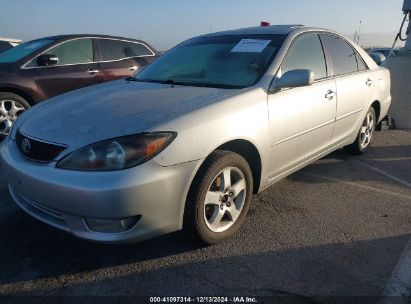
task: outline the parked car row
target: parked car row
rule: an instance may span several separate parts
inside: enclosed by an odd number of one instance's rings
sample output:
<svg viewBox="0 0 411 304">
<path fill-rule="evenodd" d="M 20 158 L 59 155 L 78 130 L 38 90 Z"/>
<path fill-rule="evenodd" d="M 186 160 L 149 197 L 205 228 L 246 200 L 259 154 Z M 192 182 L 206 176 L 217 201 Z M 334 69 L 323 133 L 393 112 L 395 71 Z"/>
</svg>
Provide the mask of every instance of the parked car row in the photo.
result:
<svg viewBox="0 0 411 304">
<path fill-rule="evenodd" d="M 378 122 L 386 115 L 391 102 L 389 70 L 377 65 L 364 50 L 348 39 L 333 31 L 296 25 L 265 26 L 208 34 L 190 39 L 180 44 L 131 77 L 85 88 L 52 98 L 23 113 L 17 120 L 0 147 L 0 155 L 9 180 L 10 195 L 24 211 L 41 221 L 85 239 L 109 243 L 133 242 L 183 229 L 207 244 L 221 242 L 239 230 L 249 210 L 252 196 L 292 173 L 339 148 L 355 154 L 363 153 L 370 145 Z M 117 38 L 76 36 L 72 37 L 52 37 L 29 42 L 1 56 L 4 83 L 14 76 L 13 83 L 19 83 L 34 103 L 62 92 L 67 89 L 127 76 L 136 68 L 156 59 L 156 51 L 144 42 Z M 7 115 L 14 115 L 19 108 L 15 102 Z M 13 100 L 14 92 L 5 99 Z"/>
<path fill-rule="evenodd" d="M 23 41 L 16 39 L 12 39 L 8 38 L 0 37 L 0 53 L 1 53 L 18 45 Z"/>
<path fill-rule="evenodd" d="M 154 61 L 158 56 L 157 51 L 144 41 L 116 37 L 97 35 L 61 35 L 29 41 L 0 54 L 0 135 L 7 135 L 13 123 L 19 115 L 30 107 L 44 100 L 63 93 L 91 85 L 131 76 L 140 68 Z"/>
</svg>

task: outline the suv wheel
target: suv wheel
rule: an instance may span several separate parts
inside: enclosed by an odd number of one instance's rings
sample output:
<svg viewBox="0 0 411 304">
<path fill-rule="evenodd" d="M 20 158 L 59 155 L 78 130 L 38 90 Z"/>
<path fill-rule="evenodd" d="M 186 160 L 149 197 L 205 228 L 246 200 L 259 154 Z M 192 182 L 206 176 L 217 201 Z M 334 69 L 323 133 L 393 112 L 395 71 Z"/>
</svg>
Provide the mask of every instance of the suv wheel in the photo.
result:
<svg viewBox="0 0 411 304">
<path fill-rule="evenodd" d="M 0 92 L 0 137 L 4 137 L 8 135 L 10 131 L 11 127 L 19 115 L 25 111 L 30 108 L 30 104 L 23 98 L 15 94 L 11 93 L 4 92 Z"/>
</svg>

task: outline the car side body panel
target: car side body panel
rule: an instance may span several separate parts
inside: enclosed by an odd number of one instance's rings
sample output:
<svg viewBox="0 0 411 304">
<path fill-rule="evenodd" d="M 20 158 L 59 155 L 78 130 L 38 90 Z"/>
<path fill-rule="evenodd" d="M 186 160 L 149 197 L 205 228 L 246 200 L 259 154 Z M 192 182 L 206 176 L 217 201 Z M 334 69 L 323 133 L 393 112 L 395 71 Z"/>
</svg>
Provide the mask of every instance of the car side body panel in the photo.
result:
<svg viewBox="0 0 411 304">
<path fill-rule="evenodd" d="M 97 63 L 90 63 L 86 64 L 83 64 L 60 66 L 40 67 L 32 69 L 35 74 L 35 81 L 39 90 L 41 90 L 45 99 L 46 99 L 74 90 L 100 83 L 100 75 L 97 73 L 90 73 L 91 70 L 98 70 L 99 67 Z"/>
<path fill-rule="evenodd" d="M 262 165 L 262 181 L 268 176 L 270 158 L 269 121 L 267 109 L 267 92 L 260 88 L 254 88 L 250 89 L 245 89 L 239 94 L 221 101 L 178 118 L 178 124 L 173 120 L 159 125 L 149 131 L 171 130 L 177 132 L 178 135 L 171 145 L 167 147 L 164 151 L 153 159 L 162 166 L 170 166 L 188 161 L 204 159 L 220 146 L 231 141 L 241 139 L 249 142 L 257 148 L 260 154 Z M 204 121 L 204 117 L 210 118 Z"/>
<path fill-rule="evenodd" d="M 310 86 L 283 90 L 279 92 L 274 92 L 268 96 L 268 104 L 270 132 L 271 156 L 271 170 L 269 178 L 273 179 L 278 175 L 289 169 L 299 163 L 326 149 L 331 143 L 335 121 L 336 101 L 336 97 L 326 98 L 327 92 L 331 91 L 336 92 L 335 80 L 331 79 L 328 79 L 316 82 Z M 278 128 L 286 124 L 287 128 Z M 309 115 L 306 113 L 313 113 Z"/>
</svg>

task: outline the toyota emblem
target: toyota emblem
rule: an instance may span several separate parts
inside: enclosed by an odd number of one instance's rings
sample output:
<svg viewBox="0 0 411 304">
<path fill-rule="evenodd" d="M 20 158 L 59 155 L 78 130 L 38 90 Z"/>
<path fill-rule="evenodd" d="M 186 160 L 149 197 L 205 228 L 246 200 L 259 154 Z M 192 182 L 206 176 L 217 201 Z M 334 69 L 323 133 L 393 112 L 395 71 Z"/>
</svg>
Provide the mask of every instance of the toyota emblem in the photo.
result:
<svg viewBox="0 0 411 304">
<path fill-rule="evenodd" d="M 31 149 L 31 145 L 30 141 L 26 138 L 24 138 L 22 142 L 22 145 L 21 146 L 24 153 L 27 154 L 29 153 Z"/>
</svg>

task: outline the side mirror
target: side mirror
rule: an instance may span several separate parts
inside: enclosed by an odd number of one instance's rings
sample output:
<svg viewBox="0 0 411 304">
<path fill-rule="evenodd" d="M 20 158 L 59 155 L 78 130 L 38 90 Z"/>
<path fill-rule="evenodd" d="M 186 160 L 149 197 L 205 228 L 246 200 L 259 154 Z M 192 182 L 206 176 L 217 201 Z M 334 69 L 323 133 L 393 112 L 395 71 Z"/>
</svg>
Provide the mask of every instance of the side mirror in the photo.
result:
<svg viewBox="0 0 411 304">
<path fill-rule="evenodd" d="M 42 54 L 44 55 L 40 55 L 37 59 L 37 62 L 38 66 L 50 66 L 57 65 L 59 60 L 59 59 L 56 55 L 48 54 Z"/>
<path fill-rule="evenodd" d="M 377 65 L 381 66 L 384 61 L 386 61 L 386 56 L 385 58 L 384 54 L 378 52 L 374 52 L 369 54 L 371 58 L 375 61 Z"/>
<path fill-rule="evenodd" d="M 314 80 L 314 72 L 310 70 L 304 69 L 297 69 L 295 70 L 291 70 L 283 74 L 281 78 L 277 78 L 273 83 L 272 88 L 273 90 L 277 90 L 285 88 L 291 88 L 309 86 L 313 84 Z"/>
</svg>

